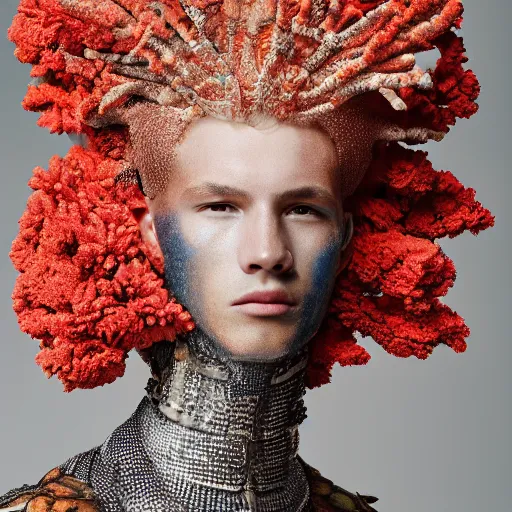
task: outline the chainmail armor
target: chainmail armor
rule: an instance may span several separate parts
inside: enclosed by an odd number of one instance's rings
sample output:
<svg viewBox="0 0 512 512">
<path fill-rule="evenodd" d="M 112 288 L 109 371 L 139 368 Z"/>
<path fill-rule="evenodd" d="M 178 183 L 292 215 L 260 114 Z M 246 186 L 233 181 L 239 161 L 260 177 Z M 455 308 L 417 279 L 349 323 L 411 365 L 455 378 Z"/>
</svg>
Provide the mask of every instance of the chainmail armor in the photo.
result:
<svg viewBox="0 0 512 512">
<path fill-rule="evenodd" d="M 147 386 L 148 396 L 144 398 L 131 418 L 117 429 L 100 447 L 74 457 L 60 467 L 63 471 L 88 483 L 94 490 L 105 512 L 137 512 L 141 511 L 184 512 L 200 511 L 273 512 L 300 512 L 309 509 L 309 487 L 303 466 L 297 458 L 299 437 L 298 426 L 305 417 L 303 399 L 307 351 L 278 363 L 254 363 L 234 361 L 216 350 L 212 341 L 198 330 L 186 343 L 156 344 L 150 358 L 154 377 Z"/>
</svg>

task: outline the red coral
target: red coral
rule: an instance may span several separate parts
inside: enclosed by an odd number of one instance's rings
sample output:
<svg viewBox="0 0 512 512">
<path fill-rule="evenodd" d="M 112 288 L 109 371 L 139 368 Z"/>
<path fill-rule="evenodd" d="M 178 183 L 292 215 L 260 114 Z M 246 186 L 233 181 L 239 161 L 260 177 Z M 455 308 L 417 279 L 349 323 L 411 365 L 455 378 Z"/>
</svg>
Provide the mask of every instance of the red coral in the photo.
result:
<svg viewBox="0 0 512 512">
<path fill-rule="evenodd" d="M 480 91 L 480 86 L 474 73 L 470 70 L 464 70 L 463 65 L 468 59 L 464 52 L 463 39 L 452 32 L 447 32 L 436 39 L 434 43 L 441 53 L 435 69 L 431 74 L 434 86 L 431 90 L 420 90 L 407 87 L 400 89 L 399 95 L 408 106 L 405 123 L 409 126 L 426 126 L 433 129 L 445 132 L 449 132 L 449 127 L 455 124 L 457 118 L 468 118 L 477 112 L 479 106 L 475 103 Z"/>
<path fill-rule="evenodd" d="M 345 327 L 330 314 L 324 322 L 322 326 L 311 344 L 310 355 L 308 365 L 306 383 L 308 387 L 313 388 L 330 382 L 332 367 L 337 363 L 342 366 L 359 365 L 365 365 L 370 359 L 370 355 L 362 346 L 358 345 L 352 330 Z"/>
<path fill-rule="evenodd" d="M 164 1 L 158 14 L 147 0 L 96 1 L 22 0 L 9 34 L 20 60 L 33 65 L 32 74 L 42 82 L 30 87 L 23 104 L 26 109 L 43 112 L 38 123 L 54 132 L 85 133 L 89 140 L 89 150 L 74 146 L 65 158 L 52 158 L 48 172 L 37 167 L 29 185 L 34 189 L 10 255 L 20 274 L 12 296 L 22 330 L 42 341 L 37 361 L 48 375 L 58 375 L 67 390 L 105 385 L 123 374 L 127 353 L 194 328 L 189 314 L 167 294 L 163 279 L 163 263 L 144 245 L 135 216 L 147 207 L 137 187 L 114 184 L 129 145 L 127 129 L 114 125 L 93 128 L 85 122 L 114 88 L 119 92 L 108 99 L 114 107 L 127 101 L 131 95 L 122 88 L 146 80 L 146 89 L 136 87 L 133 94 L 150 94 L 180 69 L 187 70 L 172 82 L 174 87 L 185 86 L 206 100 L 217 99 L 224 109 L 223 94 L 235 95 L 224 83 L 228 71 L 239 78 L 241 109 L 254 105 L 254 72 L 262 67 L 273 43 L 273 27 L 263 25 L 257 35 L 258 47 L 254 53 L 255 71 L 243 59 L 246 34 L 241 24 L 233 36 L 234 54 L 232 68 L 212 56 L 212 48 L 227 52 L 227 23 L 235 14 L 223 0 L 191 0 L 191 6 L 204 11 L 204 33 L 215 43 L 197 53 L 187 47 L 200 37 L 196 26 L 177 3 Z M 312 387 L 329 381 L 332 365 L 366 364 L 370 356 L 353 335 L 357 332 L 370 337 L 395 356 L 426 358 L 438 344 L 445 344 L 458 352 L 464 352 L 469 331 L 462 318 L 439 301 L 453 284 L 456 269 L 434 240 L 444 236 L 453 237 L 467 230 L 474 234 L 494 224 L 494 218 L 450 172 L 433 170 L 425 152 L 409 150 L 392 143 L 376 145 L 374 160 L 356 193 L 347 200 L 345 208 L 353 212 L 355 231 L 344 271 L 339 276 L 327 317 L 312 343 L 307 383 Z M 282 0 L 277 23 L 280 34 L 291 27 L 295 16 L 297 32 L 280 46 L 295 45 L 289 61 L 280 49 L 270 71 L 272 93 L 264 103 L 278 112 L 293 113 L 300 106 L 300 96 L 307 87 L 311 98 L 301 105 L 304 110 L 335 105 L 343 99 L 333 96 L 329 84 L 367 86 L 357 82 L 364 73 L 402 73 L 398 95 L 409 108 L 393 114 L 393 122 L 405 129 L 418 127 L 446 133 L 458 118 L 467 118 L 477 111 L 478 82 L 473 72 L 462 67 L 467 60 L 462 40 L 449 29 L 460 28 L 462 7 L 459 0 L 349 0 L 317 3 Z M 302 76 L 300 67 L 320 48 L 333 50 L 335 44 L 319 42 L 318 33 L 341 32 L 384 3 L 388 9 L 384 17 L 353 32 L 341 54 L 328 53 L 313 79 Z M 433 88 L 408 87 L 419 84 L 420 76 L 410 75 L 405 53 L 437 47 L 442 54 L 431 74 Z M 176 55 L 164 58 L 146 44 L 148 26 L 155 37 L 168 41 L 175 32 L 181 37 Z M 123 71 L 116 63 L 128 56 L 136 61 L 135 67 Z M 155 96 L 189 105 L 169 91 Z M 85 49 L 97 57 L 85 58 Z"/>
<path fill-rule="evenodd" d="M 75 145 L 64 159 L 54 157 L 47 172 L 37 167 L 29 184 L 35 191 L 29 200 L 27 209 L 20 221 L 20 232 L 13 244 L 11 258 L 19 274 L 13 294 L 14 304 L 22 330 L 43 341 L 37 361 L 49 376 L 55 374 L 64 382 L 67 392 L 77 387 L 89 388 L 111 382 L 124 373 L 126 355 L 133 348 L 142 349 L 161 339 L 173 340 L 177 333 L 190 331 L 194 325 L 189 314 L 170 297 L 163 285 L 163 264 L 144 244 L 133 212 L 145 208 L 143 197 L 135 187 L 115 186 L 114 178 L 120 170 L 116 161 Z"/>
<path fill-rule="evenodd" d="M 352 242 L 353 254 L 349 264 L 337 281 L 330 308 L 323 327 L 311 342 L 313 355 L 308 377 L 310 385 L 319 385 L 328 381 L 333 359 L 344 365 L 354 350 L 354 340 L 349 337 L 354 332 L 370 336 L 388 352 L 399 357 L 415 356 L 421 359 L 427 358 L 438 344 L 446 344 L 457 352 L 464 352 L 469 330 L 461 317 L 439 301 L 453 284 L 456 274 L 454 264 L 433 240 L 446 236 L 453 237 L 467 230 L 476 235 L 479 231 L 494 225 L 494 217 L 474 199 L 474 190 L 465 188 L 449 171 L 434 171 L 425 152 L 406 149 L 397 144 L 391 144 L 378 153 L 365 181 L 349 204 L 354 216 L 355 231 Z M 360 364 L 364 357 L 348 364 Z"/>
</svg>

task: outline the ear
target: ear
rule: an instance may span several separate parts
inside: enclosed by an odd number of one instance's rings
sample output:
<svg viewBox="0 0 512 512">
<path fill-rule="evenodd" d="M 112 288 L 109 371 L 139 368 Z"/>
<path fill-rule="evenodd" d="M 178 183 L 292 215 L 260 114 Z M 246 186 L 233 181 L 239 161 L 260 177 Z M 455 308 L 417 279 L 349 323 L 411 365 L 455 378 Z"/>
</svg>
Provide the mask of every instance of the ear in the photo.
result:
<svg viewBox="0 0 512 512">
<path fill-rule="evenodd" d="M 336 273 L 336 277 L 344 270 L 350 261 L 352 254 L 352 250 L 353 224 L 353 218 L 351 212 L 344 212 L 343 242 L 340 251 L 341 252 L 340 259 Z"/>
<path fill-rule="evenodd" d="M 157 238 L 156 231 L 154 225 L 152 216 L 148 204 L 148 209 L 144 212 L 137 215 L 137 219 L 139 222 L 139 226 L 141 233 L 143 242 L 148 246 L 153 254 L 164 258 Z"/>
</svg>

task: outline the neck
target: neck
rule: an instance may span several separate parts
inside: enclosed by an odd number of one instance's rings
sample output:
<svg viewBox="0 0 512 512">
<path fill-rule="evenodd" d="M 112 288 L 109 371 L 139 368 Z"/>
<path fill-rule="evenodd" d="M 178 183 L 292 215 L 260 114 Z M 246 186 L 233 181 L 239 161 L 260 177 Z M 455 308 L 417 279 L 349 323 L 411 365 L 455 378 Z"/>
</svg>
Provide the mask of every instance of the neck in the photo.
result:
<svg viewBox="0 0 512 512">
<path fill-rule="evenodd" d="M 203 333 L 196 331 L 187 342 L 158 347 L 151 360 L 156 379 L 151 382 L 148 392 L 153 404 L 152 412 L 143 426 L 146 449 L 166 485 L 180 493 L 190 510 L 215 510 L 288 512 L 305 510 L 309 495 L 308 485 L 301 465 L 297 460 L 298 427 L 305 416 L 303 397 L 305 391 L 304 378 L 307 356 L 306 350 L 296 356 L 272 363 L 237 362 L 217 352 L 214 343 Z M 159 439 L 159 443 L 151 443 L 151 439 Z"/>
</svg>

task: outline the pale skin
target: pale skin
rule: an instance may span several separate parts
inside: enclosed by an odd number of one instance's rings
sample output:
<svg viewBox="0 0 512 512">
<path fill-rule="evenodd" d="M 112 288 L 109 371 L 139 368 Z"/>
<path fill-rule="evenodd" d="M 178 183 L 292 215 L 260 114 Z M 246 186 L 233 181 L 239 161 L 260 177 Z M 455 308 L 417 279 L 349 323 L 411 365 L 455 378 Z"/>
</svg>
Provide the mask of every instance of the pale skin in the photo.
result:
<svg viewBox="0 0 512 512">
<path fill-rule="evenodd" d="M 149 214 L 140 222 L 144 239 L 164 255 L 168 286 L 191 313 L 197 324 L 235 359 L 269 361 L 286 356 L 307 343 L 318 329 L 324 316 L 336 276 L 342 268 L 342 251 L 344 220 L 339 179 L 338 158 L 334 144 L 326 133 L 315 127 L 302 127 L 279 123 L 257 127 L 205 117 L 194 122 L 177 148 L 175 160 L 167 163 L 171 174 L 167 190 L 148 202 Z M 156 145 L 148 144 L 143 150 L 153 152 L 156 159 L 167 154 Z M 243 297 L 253 292 L 270 292 L 269 296 Z"/>
</svg>

